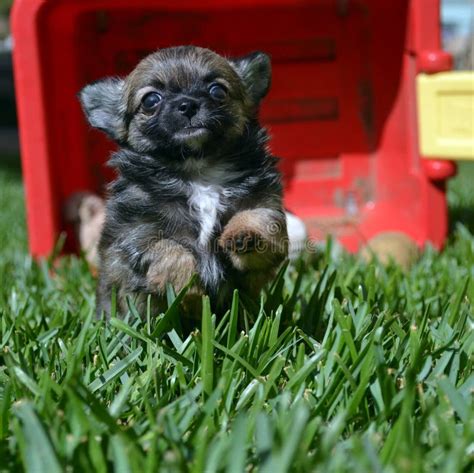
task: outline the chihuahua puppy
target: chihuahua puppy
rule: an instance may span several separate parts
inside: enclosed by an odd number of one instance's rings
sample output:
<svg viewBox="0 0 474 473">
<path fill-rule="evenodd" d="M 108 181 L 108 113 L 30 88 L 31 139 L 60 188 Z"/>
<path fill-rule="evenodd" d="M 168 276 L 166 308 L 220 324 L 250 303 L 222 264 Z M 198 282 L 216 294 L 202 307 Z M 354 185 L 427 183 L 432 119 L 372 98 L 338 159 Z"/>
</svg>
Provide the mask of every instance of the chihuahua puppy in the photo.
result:
<svg viewBox="0 0 474 473">
<path fill-rule="evenodd" d="M 126 297 L 131 295 L 141 307 L 150 294 L 163 303 L 168 283 L 179 292 L 197 272 L 197 282 L 191 293 L 208 293 L 218 306 L 224 304 L 234 286 L 254 296 L 273 275 L 288 253 L 288 239 L 282 200 L 282 187 L 276 161 L 267 148 L 268 137 L 258 120 L 259 103 L 269 90 L 271 75 L 270 59 L 260 51 L 238 59 L 227 59 L 208 49 L 190 46 L 182 46 L 159 50 L 142 60 L 127 78 L 108 78 L 86 86 L 78 95 L 90 125 L 103 131 L 121 146 L 108 163 L 117 170 L 118 177 L 109 187 L 105 220 L 99 245 L 98 314 L 110 314 L 112 291 L 116 291 L 119 312 L 127 311 Z"/>
</svg>

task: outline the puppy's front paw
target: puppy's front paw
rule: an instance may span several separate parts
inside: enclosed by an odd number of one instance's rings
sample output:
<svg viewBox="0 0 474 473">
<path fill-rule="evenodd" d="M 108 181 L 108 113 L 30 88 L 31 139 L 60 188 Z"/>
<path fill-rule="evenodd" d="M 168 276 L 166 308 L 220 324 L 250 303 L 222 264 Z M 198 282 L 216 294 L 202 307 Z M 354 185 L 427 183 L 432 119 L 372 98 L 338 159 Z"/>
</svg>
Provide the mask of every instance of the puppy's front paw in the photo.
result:
<svg viewBox="0 0 474 473">
<path fill-rule="evenodd" d="M 240 271 L 253 270 L 263 270 L 276 268 L 286 256 L 288 243 L 284 221 L 278 218 L 280 214 L 270 209 L 253 209 L 237 213 L 226 225 L 219 240 L 219 244 L 227 253 L 234 267 Z"/>
<path fill-rule="evenodd" d="M 154 252 L 154 257 L 148 269 L 146 277 L 150 292 L 164 293 L 166 289 L 167 284 L 171 284 L 177 293 L 188 283 L 190 279 L 197 271 L 197 266 L 196 261 L 191 252 L 182 246 L 169 240 L 162 240 L 155 244 Z"/>
</svg>

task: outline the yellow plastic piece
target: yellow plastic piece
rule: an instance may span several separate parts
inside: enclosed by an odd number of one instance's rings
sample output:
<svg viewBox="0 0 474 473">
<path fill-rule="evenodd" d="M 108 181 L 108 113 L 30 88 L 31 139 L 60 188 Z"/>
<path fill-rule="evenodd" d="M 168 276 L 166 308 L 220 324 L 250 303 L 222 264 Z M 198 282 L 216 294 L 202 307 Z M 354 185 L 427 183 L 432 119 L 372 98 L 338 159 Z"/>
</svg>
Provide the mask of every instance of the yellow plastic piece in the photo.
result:
<svg viewBox="0 0 474 473">
<path fill-rule="evenodd" d="M 425 74 L 418 74 L 417 81 L 418 116 L 420 136 L 420 153 L 424 158 L 474 159 L 474 72 L 460 71 L 453 71 L 429 75 Z"/>
</svg>

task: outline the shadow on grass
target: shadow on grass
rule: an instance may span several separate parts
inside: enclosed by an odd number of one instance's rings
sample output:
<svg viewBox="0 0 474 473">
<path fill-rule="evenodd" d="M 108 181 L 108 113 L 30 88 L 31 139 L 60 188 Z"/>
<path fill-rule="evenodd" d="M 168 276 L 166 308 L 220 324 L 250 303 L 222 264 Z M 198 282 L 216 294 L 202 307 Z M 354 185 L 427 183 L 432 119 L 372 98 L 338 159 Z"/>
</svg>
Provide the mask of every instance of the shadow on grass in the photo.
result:
<svg viewBox="0 0 474 473">
<path fill-rule="evenodd" d="M 449 233 L 451 234 L 455 229 L 458 223 L 461 223 L 471 232 L 469 233 L 474 234 L 474 207 L 459 207 L 455 208 L 451 208 L 449 211 Z"/>
<path fill-rule="evenodd" d="M 26 251 L 26 236 L 25 213 L 24 198 L 20 160 L 17 154 L 11 153 L 2 153 L 0 156 L 0 250 L 0 255 L 8 259 L 17 249 L 23 253 Z"/>
<path fill-rule="evenodd" d="M 21 180 L 22 172 L 21 167 L 21 163 L 20 158 L 18 154 L 0 154 L 0 173 L 4 175 L 6 178 L 10 178 L 13 180 Z"/>
<path fill-rule="evenodd" d="M 448 182 L 448 190 L 447 195 L 448 199 L 449 211 L 450 233 L 453 231 L 458 223 L 462 223 L 472 233 L 474 233 L 474 162 L 463 161 L 458 163 L 458 174 L 455 178 Z"/>
</svg>

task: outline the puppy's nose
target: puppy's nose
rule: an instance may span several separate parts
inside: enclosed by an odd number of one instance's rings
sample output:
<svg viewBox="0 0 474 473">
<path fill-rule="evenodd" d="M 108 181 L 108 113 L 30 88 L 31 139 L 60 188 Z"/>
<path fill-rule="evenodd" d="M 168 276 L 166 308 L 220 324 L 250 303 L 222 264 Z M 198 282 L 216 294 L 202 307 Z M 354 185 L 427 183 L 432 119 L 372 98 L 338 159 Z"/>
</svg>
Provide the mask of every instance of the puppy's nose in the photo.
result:
<svg viewBox="0 0 474 473">
<path fill-rule="evenodd" d="M 189 118 L 193 117 L 196 113 L 199 107 L 199 103 L 197 101 L 190 99 L 184 99 L 182 100 L 181 100 L 178 106 L 178 110 L 181 114 L 186 116 Z"/>
</svg>

